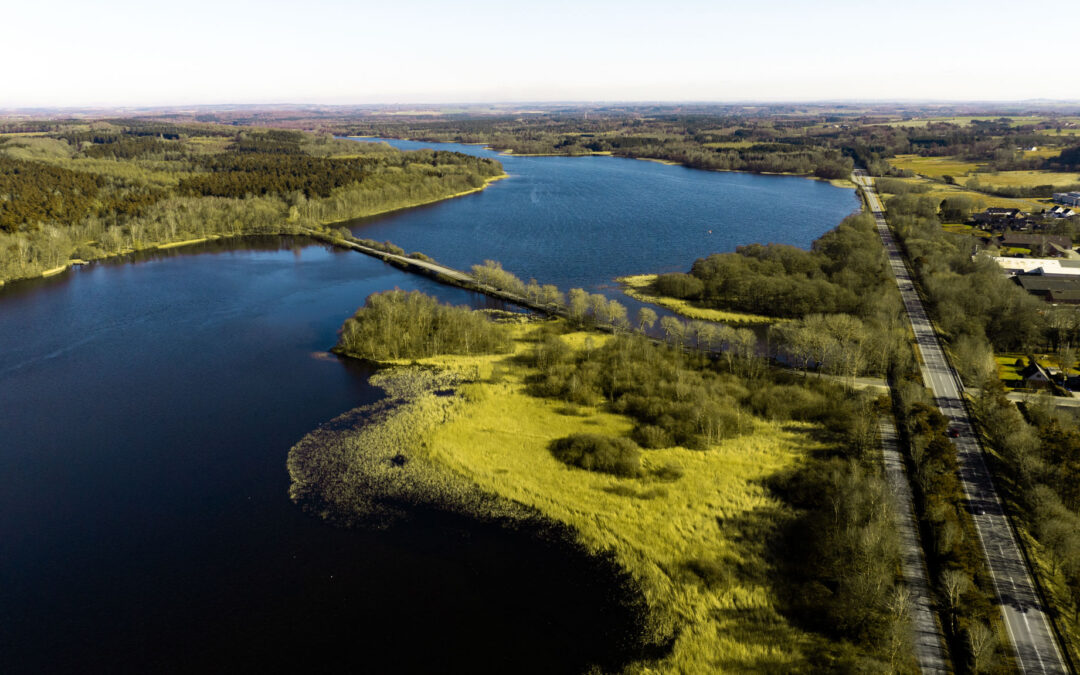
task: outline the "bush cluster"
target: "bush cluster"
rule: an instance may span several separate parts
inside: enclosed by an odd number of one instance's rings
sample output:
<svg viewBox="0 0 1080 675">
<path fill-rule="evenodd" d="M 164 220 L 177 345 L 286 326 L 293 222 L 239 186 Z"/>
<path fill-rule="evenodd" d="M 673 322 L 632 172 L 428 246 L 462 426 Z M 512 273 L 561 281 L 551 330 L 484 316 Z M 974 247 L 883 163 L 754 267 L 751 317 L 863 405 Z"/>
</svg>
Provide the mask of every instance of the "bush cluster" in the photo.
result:
<svg viewBox="0 0 1080 675">
<path fill-rule="evenodd" d="M 642 473 L 640 448 L 629 439 L 583 433 L 579 433 L 551 442 L 551 451 L 556 458 L 567 464 L 588 470 L 612 474 L 623 477 L 636 477 Z"/>
<path fill-rule="evenodd" d="M 354 316 L 346 320 L 339 333 L 339 340 L 334 350 L 345 355 L 377 361 L 408 358 L 423 358 L 443 354 L 464 354 L 507 353 L 513 346 L 506 326 L 491 322 L 485 315 L 465 307 L 454 307 L 439 304 L 437 300 L 418 291 L 394 290 L 371 295 Z"/>
</svg>

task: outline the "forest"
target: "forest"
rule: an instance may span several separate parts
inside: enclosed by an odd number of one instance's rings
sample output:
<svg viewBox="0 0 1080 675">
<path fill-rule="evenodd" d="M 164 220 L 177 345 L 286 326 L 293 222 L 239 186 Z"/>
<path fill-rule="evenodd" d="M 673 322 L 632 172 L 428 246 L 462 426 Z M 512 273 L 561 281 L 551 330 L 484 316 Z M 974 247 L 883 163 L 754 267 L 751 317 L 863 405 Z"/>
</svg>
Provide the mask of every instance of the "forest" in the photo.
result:
<svg viewBox="0 0 1080 675">
<path fill-rule="evenodd" d="M 320 232 L 333 223 L 444 198 L 482 187 L 503 172 L 497 161 L 441 151 L 400 152 L 387 145 L 335 139 L 327 134 L 135 120 L 47 124 L 44 134 L 0 136 L 0 282 L 30 277 L 61 268 L 76 259 L 85 261 L 174 242 L 216 236 Z"/>
</svg>

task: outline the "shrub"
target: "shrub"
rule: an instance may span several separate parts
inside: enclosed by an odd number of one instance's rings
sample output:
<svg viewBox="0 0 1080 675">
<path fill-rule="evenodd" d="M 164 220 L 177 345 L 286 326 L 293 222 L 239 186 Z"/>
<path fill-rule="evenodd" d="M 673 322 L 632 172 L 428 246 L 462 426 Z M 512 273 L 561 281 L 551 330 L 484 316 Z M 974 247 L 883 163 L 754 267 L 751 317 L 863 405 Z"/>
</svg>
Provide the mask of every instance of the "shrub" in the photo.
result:
<svg viewBox="0 0 1080 675">
<path fill-rule="evenodd" d="M 592 471 L 602 472 L 624 477 L 634 477 L 642 474 L 640 448 L 632 441 L 626 438 L 610 437 L 593 434 L 580 433 L 552 441 L 551 450 L 555 457 L 566 464 Z"/>
<path fill-rule="evenodd" d="M 698 278 L 688 274 L 680 273 L 660 274 L 654 282 L 656 292 L 662 295 L 683 299 L 700 297 L 704 289 L 704 283 Z"/>
</svg>

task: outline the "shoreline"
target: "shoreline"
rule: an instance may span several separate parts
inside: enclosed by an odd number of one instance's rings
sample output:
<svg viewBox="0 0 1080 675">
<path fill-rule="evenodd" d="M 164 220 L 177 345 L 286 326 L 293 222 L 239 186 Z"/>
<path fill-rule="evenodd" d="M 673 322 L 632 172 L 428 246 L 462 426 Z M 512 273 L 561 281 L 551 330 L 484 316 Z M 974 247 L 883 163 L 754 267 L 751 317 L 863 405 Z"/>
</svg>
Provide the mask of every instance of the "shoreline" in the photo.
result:
<svg viewBox="0 0 1080 675">
<path fill-rule="evenodd" d="M 595 151 L 579 154 L 553 153 L 516 153 L 511 149 L 498 149 L 488 143 L 480 142 L 434 141 L 422 139 L 400 138 L 384 136 L 346 136 L 351 139 L 385 139 L 424 143 L 450 144 L 483 147 L 501 156 L 520 157 L 566 157 L 570 158 L 604 156 L 642 161 L 648 161 L 671 166 L 680 166 L 692 170 L 721 173 L 741 173 L 753 175 L 795 177 L 828 183 L 834 187 L 845 189 L 857 190 L 857 186 L 850 180 L 846 178 L 836 178 L 832 179 L 803 174 L 780 172 L 769 172 L 723 169 L 700 169 L 688 166 L 681 162 L 659 158 L 641 157 L 626 155 L 616 155 L 611 151 Z"/>
<path fill-rule="evenodd" d="M 719 517 L 734 518 L 773 502 L 757 482 L 782 466 L 792 466 L 818 444 L 808 436 L 810 426 L 755 421 L 756 433 L 721 441 L 706 452 L 678 447 L 647 450 L 644 460 L 648 475 L 626 478 L 569 467 L 553 457 L 547 447 L 556 438 L 582 432 L 625 437 L 633 423 L 628 417 L 588 405 L 568 412 L 563 401 L 531 396 L 527 381 L 534 369 L 519 358 L 534 347 L 533 325 L 517 329 L 513 353 L 475 356 L 442 355 L 423 359 L 379 362 L 384 368 L 371 383 L 407 381 L 397 388 L 416 402 L 397 407 L 394 416 L 357 429 L 328 424 L 306 436 L 289 453 L 290 476 L 301 481 L 289 492 L 319 505 L 323 494 L 363 508 L 372 502 L 371 493 L 362 492 L 358 501 L 340 488 L 341 473 L 363 485 L 375 484 L 395 506 L 402 494 L 419 503 L 448 506 L 469 517 L 504 517 L 474 507 L 485 499 L 537 514 L 537 518 L 569 531 L 591 556 L 609 556 L 630 577 L 642 598 L 646 630 L 639 636 L 641 653 L 630 668 L 699 669 L 724 654 L 745 654 L 746 631 L 769 630 L 786 633 L 788 649 L 763 645 L 758 656 L 792 664 L 809 638 L 779 615 L 769 584 L 740 580 L 703 584 L 684 560 L 721 559 L 727 554 L 757 558 L 763 552 L 726 535 L 700 540 L 700 532 L 714 531 Z M 580 330 L 560 337 L 574 350 L 602 345 L 610 337 Z M 750 625 L 720 621 L 711 609 L 754 610 Z M 315 484 L 320 465 L 348 467 L 324 485 Z M 686 469 L 674 478 L 658 479 L 650 472 L 673 463 Z M 411 467 L 412 474 L 364 456 L 371 450 L 380 456 L 401 458 L 397 467 Z M 345 447 L 365 449 L 350 453 L 345 465 L 335 464 Z M 747 456 L 755 459 L 755 469 L 747 472 Z M 448 480 L 457 486 L 449 493 L 442 487 Z M 373 438 L 390 446 L 373 449 Z"/>
<path fill-rule="evenodd" d="M 328 235 L 324 238 L 315 238 L 319 241 L 341 247 L 329 233 L 295 232 L 282 227 L 272 232 L 226 233 L 209 234 L 205 236 L 191 239 L 151 244 L 139 247 L 126 247 L 114 253 L 108 253 L 88 259 L 70 259 L 62 265 L 48 269 L 33 275 L 0 280 L 0 290 L 8 285 L 55 277 L 75 267 L 122 257 L 136 253 L 151 252 L 159 250 L 169 250 L 218 240 L 243 238 L 249 236 L 311 236 L 315 234 Z M 481 192 L 495 182 L 509 178 L 509 174 L 504 171 L 501 175 L 485 178 L 482 186 L 404 206 L 391 208 L 342 220 L 336 220 L 318 223 L 321 227 L 328 228 L 363 218 L 374 217 L 440 202 Z"/>
<path fill-rule="evenodd" d="M 696 306 L 684 300 L 656 295 L 648 292 L 648 288 L 659 274 L 639 274 L 622 276 L 615 279 L 623 293 L 637 301 L 662 307 L 688 319 L 738 325 L 765 325 L 779 323 L 791 320 L 782 318 Z"/>
</svg>

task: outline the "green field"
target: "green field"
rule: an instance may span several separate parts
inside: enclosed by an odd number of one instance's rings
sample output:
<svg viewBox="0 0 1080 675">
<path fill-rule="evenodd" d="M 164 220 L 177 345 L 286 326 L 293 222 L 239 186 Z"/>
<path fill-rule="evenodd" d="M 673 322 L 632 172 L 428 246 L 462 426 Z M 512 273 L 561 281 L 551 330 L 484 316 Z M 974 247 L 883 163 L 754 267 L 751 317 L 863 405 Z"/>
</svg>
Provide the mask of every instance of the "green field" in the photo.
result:
<svg viewBox="0 0 1080 675">
<path fill-rule="evenodd" d="M 1044 122 L 1049 118 L 1042 116 L 1015 116 L 986 115 L 982 116 L 963 116 L 933 117 L 893 122 L 888 123 L 892 126 L 909 127 L 924 127 L 931 123 L 946 123 L 964 126 L 969 125 L 974 121 L 993 121 L 1005 117 L 1009 117 L 1011 126 L 1016 127 Z"/>
<path fill-rule="evenodd" d="M 963 196 L 970 197 L 974 202 L 978 211 L 988 207 L 1018 208 L 1024 211 L 1037 212 L 1046 208 L 1046 204 L 1037 200 L 1012 198 L 989 195 L 957 185 L 949 185 L 926 178 L 904 178 L 898 179 L 913 186 L 924 186 L 930 190 L 914 195 L 918 197 L 928 197 L 940 201 L 948 197 Z"/>
<path fill-rule="evenodd" d="M 950 224 L 942 224 L 942 229 L 947 232 L 954 234 L 973 236 L 984 239 L 989 239 L 994 238 L 992 234 L 983 230 L 970 225 L 962 224 Z"/>
<path fill-rule="evenodd" d="M 982 172 L 977 174 L 978 180 L 982 185 L 990 187 L 1031 187 L 1043 185 L 1065 186 L 1080 183 L 1080 173 L 1063 173 L 1044 171 L 1003 171 L 1001 172 L 986 173 Z"/>
<path fill-rule="evenodd" d="M 898 155 L 888 160 L 891 165 L 899 169 L 906 170 L 921 175 L 934 178 L 940 178 L 946 175 L 950 175 L 958 179 L 965 177 L 979 168 L 978 164 L 949 157 L 924 157 L 917 155 Z"/>
</svg>

